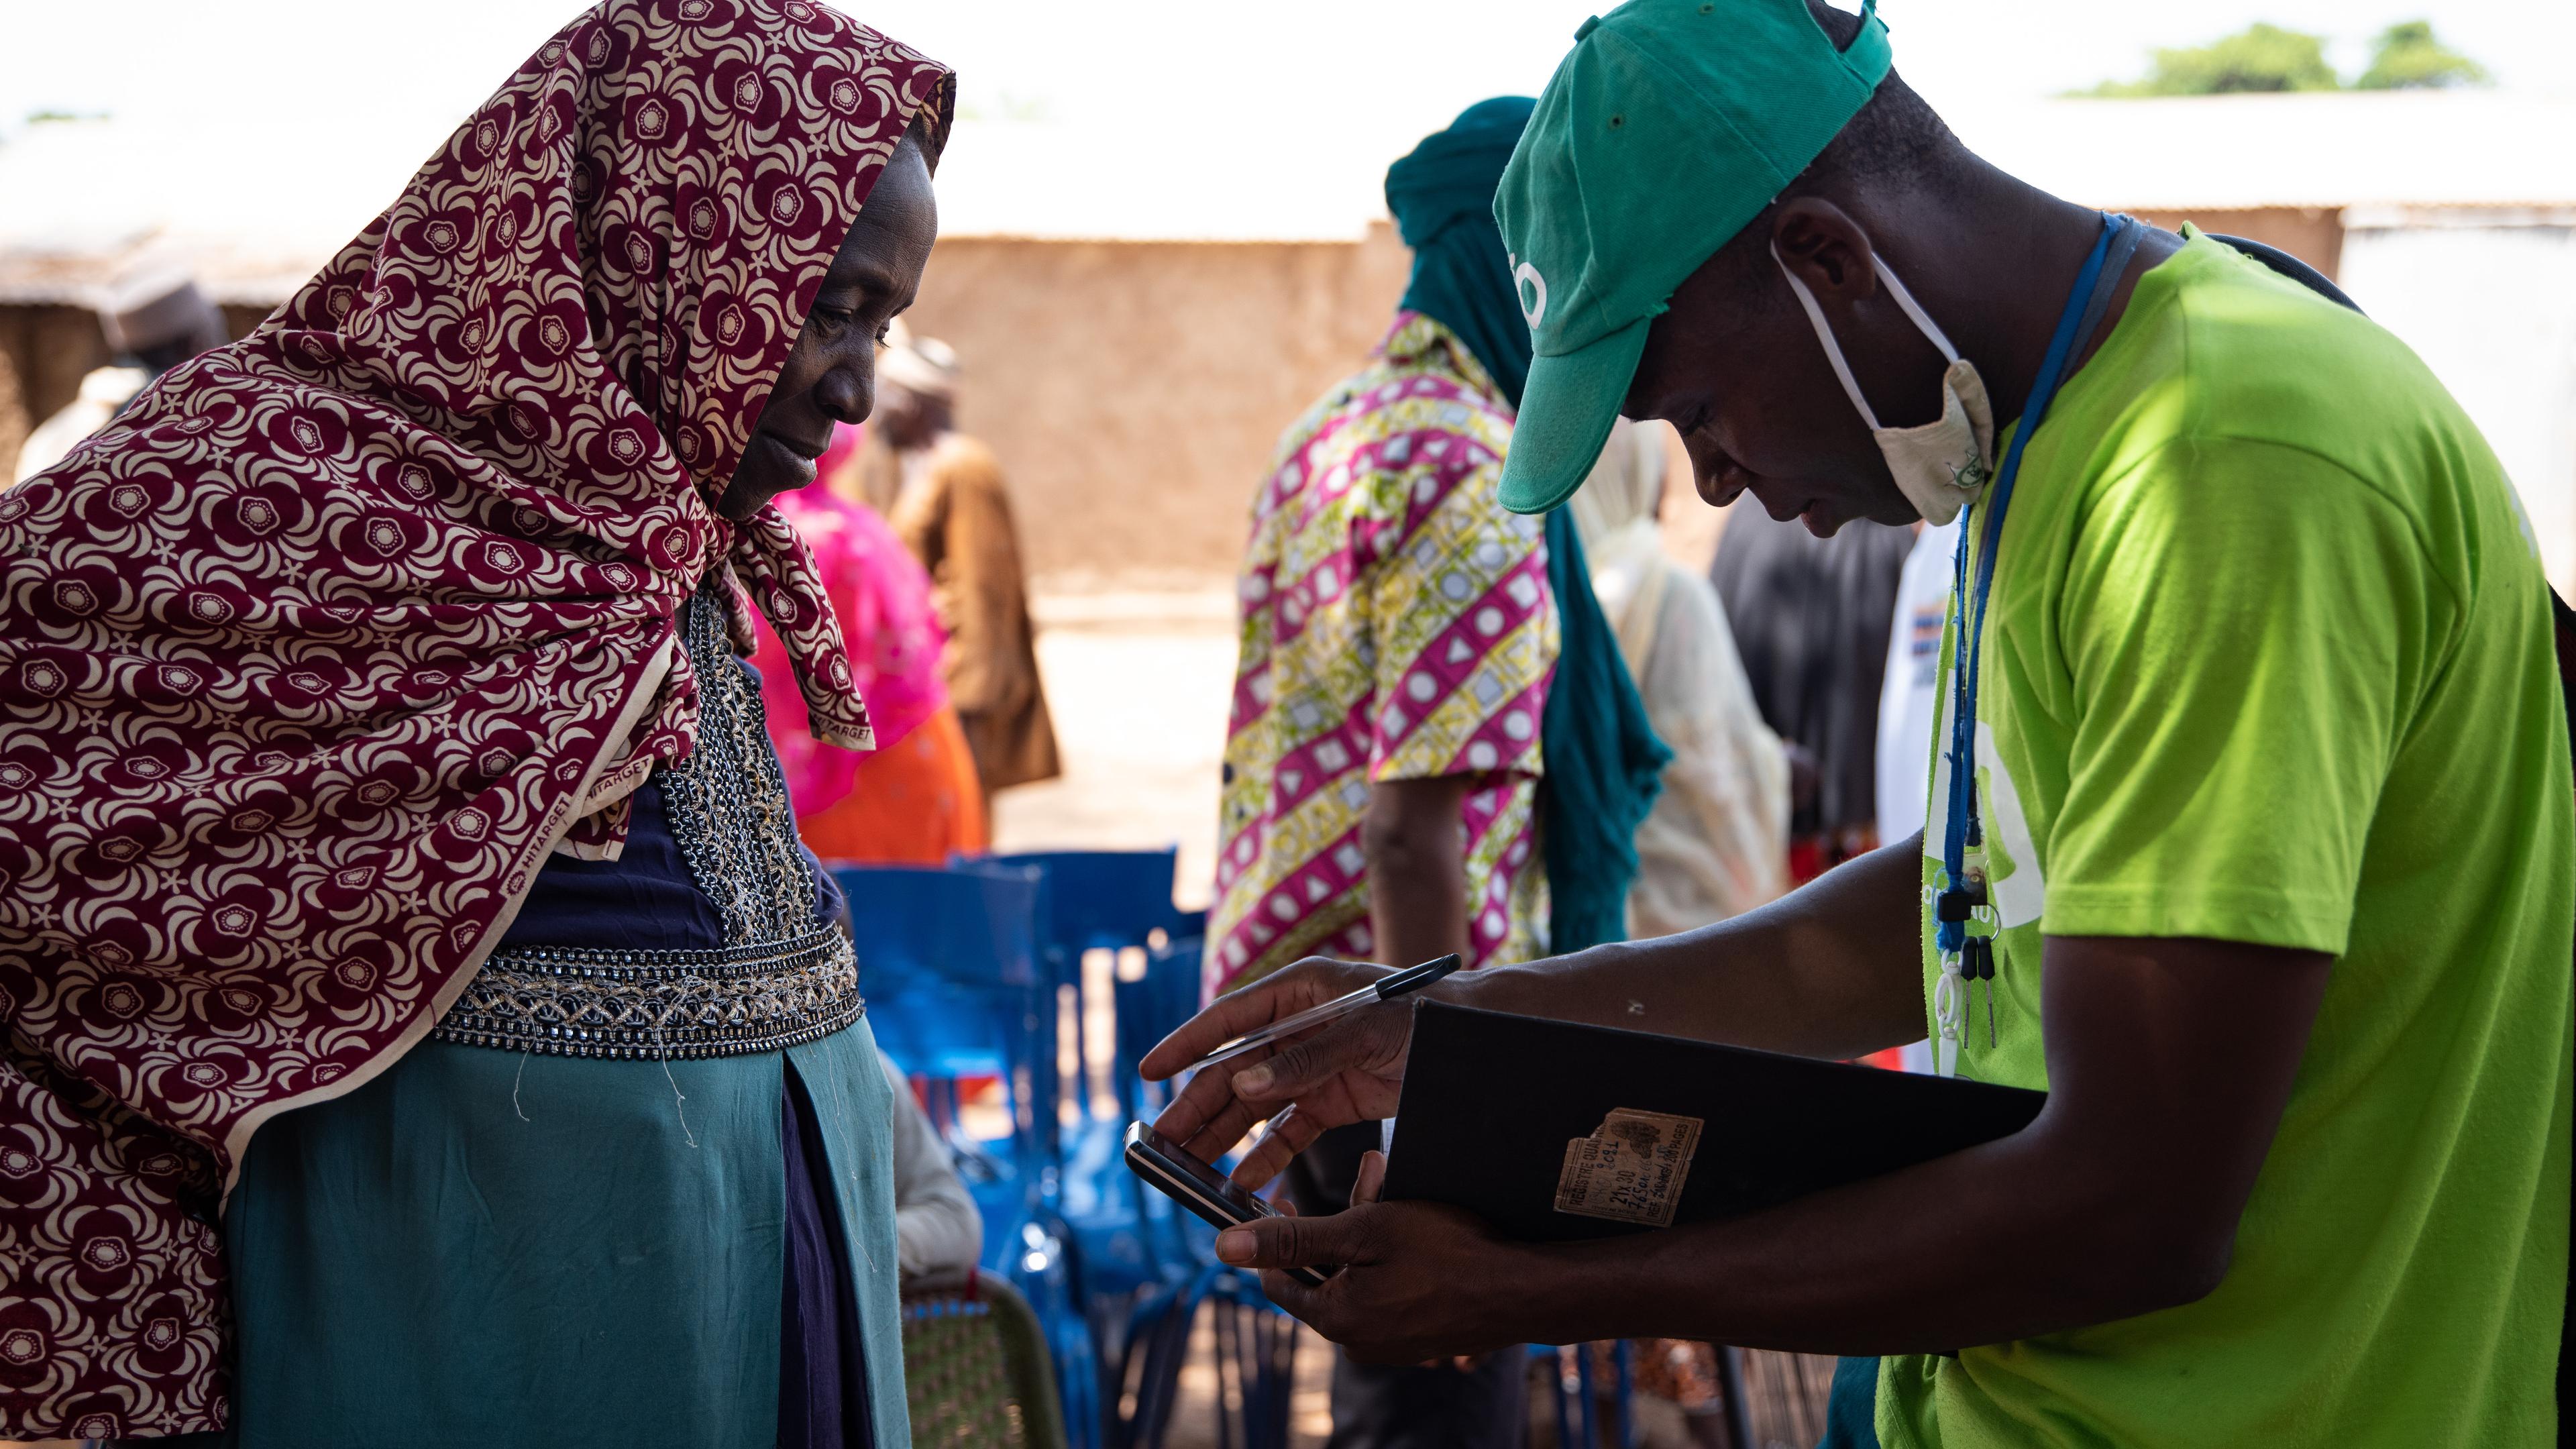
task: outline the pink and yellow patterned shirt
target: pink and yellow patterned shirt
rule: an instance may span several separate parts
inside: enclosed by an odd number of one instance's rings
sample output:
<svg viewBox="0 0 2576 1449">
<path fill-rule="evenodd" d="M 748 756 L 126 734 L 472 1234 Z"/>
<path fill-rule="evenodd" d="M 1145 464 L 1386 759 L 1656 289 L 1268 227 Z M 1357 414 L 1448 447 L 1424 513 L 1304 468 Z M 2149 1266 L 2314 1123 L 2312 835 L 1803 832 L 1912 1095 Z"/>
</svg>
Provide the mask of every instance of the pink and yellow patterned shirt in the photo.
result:
<svg viewBox="0 0 2576 1449">
<path fill-rule="evenodd" d="M 1362 828 L 1372 781 L 1474 775 L 1463 815 L 1471 967 L 1544 955 L 1547 901 L 1534 812 L 1544 697 L 1558 647 L 1541 521 L 1505 511 L 1496 492 L 1514 414 L 1467 348 L 1434 319 L 1402 312 L 1370 365 L 1329 392 L 1282 438 L 1278 465 L 1255 499 L 1251 539 L 1240 580 L 1241 651 L 1231 713 L 1205 985 L 1214 995 L 1313 953 L 1372 959 Z"/>
</svg>

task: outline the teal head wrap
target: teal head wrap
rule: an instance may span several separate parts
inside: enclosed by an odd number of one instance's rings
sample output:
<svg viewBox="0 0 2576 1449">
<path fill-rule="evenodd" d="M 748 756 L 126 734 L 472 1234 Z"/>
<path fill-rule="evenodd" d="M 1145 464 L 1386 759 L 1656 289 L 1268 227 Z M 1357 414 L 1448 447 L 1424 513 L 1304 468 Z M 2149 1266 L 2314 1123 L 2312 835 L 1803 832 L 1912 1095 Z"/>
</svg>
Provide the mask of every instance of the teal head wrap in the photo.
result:
<svg viewBox="0 0 2576 1449">
<path fill-rule="evenodd" d="M 1536 103 L 1528 97 L 1499 97 L 1474 104 L 1388 169 L 1384 200 L 1415 260 L 1401 306 L 1437 319 L 1461 339 L 1517 410 L 1532 358 L 1530 330 L 1521 313 L 1493 208 L 1496 189 Z"/>
</svg>

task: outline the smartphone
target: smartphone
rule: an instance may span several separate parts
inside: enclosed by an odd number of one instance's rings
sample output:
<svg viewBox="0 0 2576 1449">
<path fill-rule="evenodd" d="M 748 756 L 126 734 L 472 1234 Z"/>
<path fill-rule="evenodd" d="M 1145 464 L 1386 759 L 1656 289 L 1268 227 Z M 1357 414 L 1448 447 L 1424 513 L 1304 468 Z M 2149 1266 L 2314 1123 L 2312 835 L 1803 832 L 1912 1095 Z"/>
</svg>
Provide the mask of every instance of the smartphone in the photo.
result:
<svg viewBox="0 0 2576 1449">
<path fill-rule="evenodd" d="M 1237 1185 L 1208 1164 L 1188 1155 L 1181 1147 L 1140 1121 L 1131 1125 L 1124 1138 L 1124 1157 L 1130 1171 L 1220 1229 L 1279 1214 L 1273 1206 Z M 1322 1287 L 1333 1268 L 1296 1267 L 1284 1271 L 1308 1286 Z"/>
</svg>

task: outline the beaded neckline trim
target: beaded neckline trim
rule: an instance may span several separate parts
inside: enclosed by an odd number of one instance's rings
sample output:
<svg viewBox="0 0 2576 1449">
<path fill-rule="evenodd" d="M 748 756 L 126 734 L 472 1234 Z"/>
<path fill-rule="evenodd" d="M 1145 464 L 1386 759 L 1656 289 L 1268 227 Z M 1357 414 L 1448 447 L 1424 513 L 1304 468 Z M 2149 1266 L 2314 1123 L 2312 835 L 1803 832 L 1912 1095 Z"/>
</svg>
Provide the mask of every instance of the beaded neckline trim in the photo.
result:
<svg viewBox="0 0 2576 1449">
<path fill-rule="evenodd" d="M 435 1040 L 518 1051 L 615 1059 L 684 1059 L 772 1052 L 830 1035 L 856 1022 L 864 1011 L 851 945 L 838 927 L 813 921 L 814 885 L 798 843 L 783 777 L 752 680 L 728 649 L 722 578 L 713 575 L 683 607 L 682 635 L 700 690 L 699 744 L 690 758 L 660 774 L 668 825 L 694 883 L 716 904 L 726 945 L 699 950 L 613 950 L 555 946 L 517 947 L 493 955 L 431 1034 Z"/>
</svg>

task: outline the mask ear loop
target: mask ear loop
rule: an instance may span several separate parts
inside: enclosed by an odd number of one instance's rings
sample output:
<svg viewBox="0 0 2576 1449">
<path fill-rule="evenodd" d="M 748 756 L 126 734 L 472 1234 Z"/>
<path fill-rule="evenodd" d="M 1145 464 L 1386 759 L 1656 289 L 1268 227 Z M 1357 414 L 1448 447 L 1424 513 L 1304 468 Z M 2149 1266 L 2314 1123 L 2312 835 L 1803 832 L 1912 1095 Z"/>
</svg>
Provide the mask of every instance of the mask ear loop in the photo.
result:
<svg viewBox="0 0 2576 1449">
<path fill-rule="evenodd" d="M 1771 244 L 1771 252 L 1806 313 L 1824 348 L 1833 371 L 1869 430 L 1874 433 L 1881 429 L 1873 411 L 1860 391 L 1826 319 L 1811 291 L 1782 258 L 1775 239 Z"/>
<path fill-rule="evenodd" d="M 1945 362 L 1959 361 L 1959 354 L 1944 333 L 1928 316 L 1881 257 L 1873 252 L 1872 259 L 1874 270 L 1888 288 L 1893 298 L 1904 313 L 1944 356 Z"/>
<path fill-rule="evenodd" d="M 1818 302 L 1804 281 L 1787 265 L 1774 240 L 1769 248 L 1819 337 L 1838 380 L 1870 431 L 1880 432 L 1879 421 L 1859 389 Z M 1871 260 L 1877 276 L 1882 280 L 1900 309 L 1952 364 L 1960 357 L 1944 332 L 1932 321 L 1884 261 L 1873 251 Z"/>
</svg>

